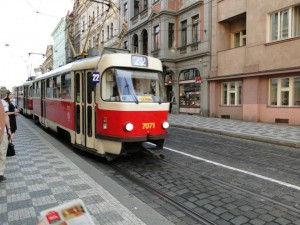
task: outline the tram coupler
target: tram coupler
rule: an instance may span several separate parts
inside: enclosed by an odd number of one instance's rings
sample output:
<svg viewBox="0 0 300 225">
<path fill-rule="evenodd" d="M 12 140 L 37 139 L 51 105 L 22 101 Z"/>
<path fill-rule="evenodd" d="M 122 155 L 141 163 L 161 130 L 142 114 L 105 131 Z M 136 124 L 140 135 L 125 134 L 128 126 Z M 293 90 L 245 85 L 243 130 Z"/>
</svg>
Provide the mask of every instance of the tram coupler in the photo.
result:
<svg viewBox="0 0 300 225">
<path fill-rule="evenodd" d="M 157 153 L 149 149 L 144 148 L 143 152 L 146 154 L 151 156 L 156 159 L 160 159 L 161 160 L 165 158 L 165 156 L 163 154 L 159 153 Z"/>
</svg>

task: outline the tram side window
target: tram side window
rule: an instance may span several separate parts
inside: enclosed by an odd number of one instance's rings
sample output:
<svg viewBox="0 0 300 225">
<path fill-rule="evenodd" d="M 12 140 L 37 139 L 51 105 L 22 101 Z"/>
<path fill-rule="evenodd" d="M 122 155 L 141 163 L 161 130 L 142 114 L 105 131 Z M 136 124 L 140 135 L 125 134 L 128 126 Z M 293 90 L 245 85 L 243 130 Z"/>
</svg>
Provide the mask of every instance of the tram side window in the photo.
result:
<svg viewBox="0 0 300 225">
<path fill-rule="evenodd" d="M 46 97 L 48 98 L 52 98 L 52 93 L 53 83 L 52 78 L 50 78 L 46 80 Z"/>
<path fill-rule="evenodd" d="M 60 76 L 55 76 L 57 77 L 53 77 L 52 83 L 53 87 L 53 98 L 59 98 L 60 96 L 60 84 L 61 86 L 60 82 L 61 84 L 60 80 L 61 82 Z"/>
<path fill-rule="evenodd" d="M 62 91 L 61 92 L 61 98 L 66 99 L 70 99 L 71 97 L 71 74 L 65 74 L 61 76 Z"/>
<path fill-rule="evenodd" d="M 33 83 L 32 86 L 32 97 L 35 97 L 35 83 Z"/>
<path fill-rule="evenodd" d="M 39 81 L 36 85 L 36 97 L 41 97 L 41 81 Z"/>
<path fill-rule="evenodd" d="M 29 92 L 28 96 L 31 97 L 33 96 L 33 86 L 29 86 Z"/>
</svg>

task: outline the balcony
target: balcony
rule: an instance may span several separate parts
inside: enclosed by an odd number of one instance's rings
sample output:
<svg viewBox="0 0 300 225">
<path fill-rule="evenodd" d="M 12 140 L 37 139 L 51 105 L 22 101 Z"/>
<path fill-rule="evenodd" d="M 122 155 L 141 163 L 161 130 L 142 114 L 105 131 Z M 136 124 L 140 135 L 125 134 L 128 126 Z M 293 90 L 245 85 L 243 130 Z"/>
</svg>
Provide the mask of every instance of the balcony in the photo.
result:
<svg viewBox="0 0 300 225">
<path fill-rule="evenodd" d="M 218 76 L 226 75 L 243 73 L 246 61 L 245 56 L 246 47 L 237 47 L 239 48 L 235 48 L 223 51 L 218 52 L 217 54 L 218 64 L 217 62 L 218 68 Z"/>
</svg>

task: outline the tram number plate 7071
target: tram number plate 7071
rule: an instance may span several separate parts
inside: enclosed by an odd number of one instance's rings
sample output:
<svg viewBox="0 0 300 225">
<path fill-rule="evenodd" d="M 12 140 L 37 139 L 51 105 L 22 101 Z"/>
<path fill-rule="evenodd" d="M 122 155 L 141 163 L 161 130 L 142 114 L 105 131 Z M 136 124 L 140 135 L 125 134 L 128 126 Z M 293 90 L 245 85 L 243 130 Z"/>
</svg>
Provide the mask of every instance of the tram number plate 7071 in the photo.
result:
<svg viewBox="0 0 300 225">
<path fill-rule="evenodd" d="M 155 128 L 155 123 L 151 122 L 153 123 L 142 123 L 142 129 L 151 129 Z"/>
</svg>

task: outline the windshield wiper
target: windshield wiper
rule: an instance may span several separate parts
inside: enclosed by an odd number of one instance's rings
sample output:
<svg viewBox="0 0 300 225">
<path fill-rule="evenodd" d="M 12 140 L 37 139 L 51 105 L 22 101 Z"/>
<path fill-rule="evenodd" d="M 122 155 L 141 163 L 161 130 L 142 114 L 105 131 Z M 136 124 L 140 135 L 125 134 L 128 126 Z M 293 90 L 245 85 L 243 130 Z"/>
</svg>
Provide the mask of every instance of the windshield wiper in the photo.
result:
<svg viewBox="0 0 300 225">
<path fill-rule="evenodd" d="M 132 97 L 133 95 L 136 104 L 139 104 L 139 102 L 137 97 L 134 92 L 133 94 L 132 91 L 129 87 L 128 83 L 125 77 L 124 76 L 125 84 L 126 82 L 125 89 L 126 87 L 128 92 Z"/>
</svg>

